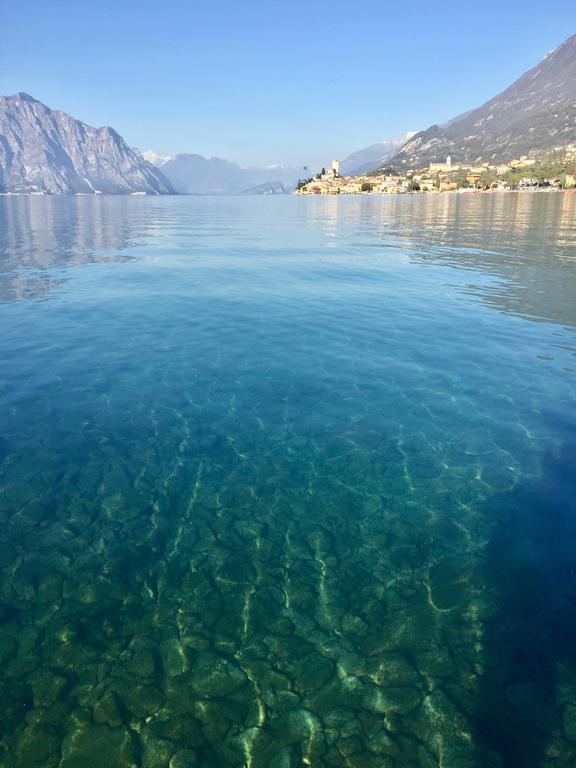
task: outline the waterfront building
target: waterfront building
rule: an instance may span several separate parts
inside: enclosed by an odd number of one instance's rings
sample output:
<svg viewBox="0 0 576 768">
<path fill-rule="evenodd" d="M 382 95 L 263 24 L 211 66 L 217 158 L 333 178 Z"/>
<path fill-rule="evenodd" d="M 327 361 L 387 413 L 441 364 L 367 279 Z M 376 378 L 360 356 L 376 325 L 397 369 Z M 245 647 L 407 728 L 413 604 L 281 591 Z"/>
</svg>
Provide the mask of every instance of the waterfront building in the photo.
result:
<svg viewBox="0 0 576 768">
<path fill-rule="evenodd" d="M 442 173 L 460 170 L 460 165 L 452 163 L 451 155 L 449 155 L 444 163 L 431 163 L 429 166 L 429 173 L 434 174 Z"/>
</svg>

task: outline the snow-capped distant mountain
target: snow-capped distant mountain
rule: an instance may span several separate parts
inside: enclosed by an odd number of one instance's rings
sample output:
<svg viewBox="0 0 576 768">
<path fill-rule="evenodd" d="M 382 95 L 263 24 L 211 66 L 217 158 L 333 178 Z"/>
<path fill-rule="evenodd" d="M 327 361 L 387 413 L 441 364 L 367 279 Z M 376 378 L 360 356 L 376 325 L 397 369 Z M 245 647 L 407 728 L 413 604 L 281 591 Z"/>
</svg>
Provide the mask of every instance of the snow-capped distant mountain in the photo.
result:
<svg viewBox="0 0 576 768">
<path fill-rule="evenodd" d="M 306 173 L 302 168 L 281 166 L 242 168 L 236 163 L 218 157 L 206 158 L 197 154 L 179 154 L 162 165 L 162 171 L 177 192 L 189 194 L 237 194 L 260 187 L 263 193 L 269 188 L 265 185 L 281 185 L 290 191 L 294 188 L 299 178 Z"/>
<path fill-rule="evenodd" d="M 384 165 L 387 159 L 395 155 L 402 146 L 417 133 L 414 131 L 410 131 L 398 137 L 383 140 L 366 148 L 353 153 L 343 160 L 340 165 L 342 175 L 361 175 Z"/>
<path fill-rule="evenodd" d="M 150 163 L 156 167 L 160 167 L 169 161 L 173 159 L 173 157 L 169 155 L 161 155 L 151 150 L 140 152 L 140 153 L 145 160 Z"/>
</svg>

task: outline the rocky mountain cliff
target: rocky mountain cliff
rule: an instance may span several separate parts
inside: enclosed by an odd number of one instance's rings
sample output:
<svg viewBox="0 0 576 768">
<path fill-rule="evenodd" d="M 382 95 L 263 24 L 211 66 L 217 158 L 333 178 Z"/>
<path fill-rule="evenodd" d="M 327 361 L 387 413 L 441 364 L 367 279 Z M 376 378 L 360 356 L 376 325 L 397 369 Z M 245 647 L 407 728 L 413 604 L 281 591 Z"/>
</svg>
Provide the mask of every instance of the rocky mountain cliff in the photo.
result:
<svg viewBox="0 0 576 768">
<path fill-rule="evenodd" d="M 504 91 L 478 108 L 457 117 L 442 125 L 435 125 L 413 136 L 388 163 L 397 168 L 422 167 L 432 162 L 443 161 L 449 154 L 454 162 L 504 162 L 532 152 L 576 142 L 576 36 L 575 34 Z"/>
<path fill-rule="evenodd" d="M 171 185 L 159 170 L 143 159 L 141 155 L 129 147 L 118 133 L 109 127 L 93 128 L 59 111 L 54 111 L 27 94 L 20 93 L 9 97 L 0 96 L 0 192 L 42 192 L 55 194 L 100 192 L 107 193 L 144 192 L 148 194 L 168 194 L 173 192 Z"/>
</svg>

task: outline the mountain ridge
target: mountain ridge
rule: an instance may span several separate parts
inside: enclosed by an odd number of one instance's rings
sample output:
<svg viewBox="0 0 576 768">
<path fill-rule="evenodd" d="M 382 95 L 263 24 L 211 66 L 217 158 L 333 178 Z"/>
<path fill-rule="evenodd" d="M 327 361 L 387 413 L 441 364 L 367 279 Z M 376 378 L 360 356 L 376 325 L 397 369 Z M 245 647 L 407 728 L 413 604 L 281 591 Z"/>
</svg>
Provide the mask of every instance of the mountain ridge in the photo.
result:
<svg viewBox="0 0 576 768">
<path fill-rule="evenodd" d="M 199 154 L 182 152 L 161 165 L 162 173 L 167 177 L 176 192 L 183 194 L 242 194 L 247 190 L 268 185 L 280 185 L 286 188 L 294 188 L 302 171 L 298 168 L 281 166 L 244 168 L 232 161 L 217 157 L 207 158 Z"/>
<path fill-rule="evenodd" d="M 341 161 L 340 166 L 341 172 L 345 175 L 361 175 L 377 168 L 396 154 L 399 149 L 413 136 L 418 132 L 415 131 L 409 131 L 398 137 L 386 139 L 354 152 Z"/>
<path fill-rule="evenodd" d="M 422 167 L 429 163 L 443 161 L 449 154 L 454 162 L 505 162 L 529 153 L 548 149 L 576 141 L 576 34 L 570 37 L 501 92 L 481 105 L 439 125 L 434 125 L 410 138 L 387 163 L 398 169 L 409 167 Z"/>
<path fill-rule="evenodd" d="M 172 194 L 173 189 L 165 177 L 126 143 L 116 130 L 108 126 L 95 128 L 59 110 L 53 110 L 24 91 L 10 96 L 0 96 L 0 191 L 17 193 L 38 192 L 53 194 L 88 193 L 99 192 L 117 194 L 121 193 Z"/>
</svg>

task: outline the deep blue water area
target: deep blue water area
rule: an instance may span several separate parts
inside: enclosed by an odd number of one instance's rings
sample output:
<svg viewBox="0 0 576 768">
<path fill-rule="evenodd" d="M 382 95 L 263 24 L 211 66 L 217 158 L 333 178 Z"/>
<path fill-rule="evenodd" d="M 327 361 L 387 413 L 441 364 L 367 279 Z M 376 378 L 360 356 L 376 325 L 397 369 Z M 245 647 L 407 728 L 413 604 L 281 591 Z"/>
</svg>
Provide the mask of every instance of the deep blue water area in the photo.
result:
<svg viewBox="0 0 576 768">
<path fill-rule="evenodd" d="M 266 197 L 0 197 L 0 765 L 4 768 L 301 768 L 570 768 L 576 765 L 576 193 L 526 193 L 330 198 Z"/>
</svg>

